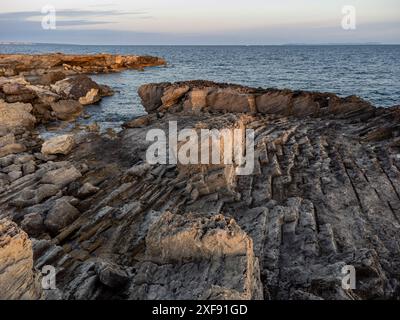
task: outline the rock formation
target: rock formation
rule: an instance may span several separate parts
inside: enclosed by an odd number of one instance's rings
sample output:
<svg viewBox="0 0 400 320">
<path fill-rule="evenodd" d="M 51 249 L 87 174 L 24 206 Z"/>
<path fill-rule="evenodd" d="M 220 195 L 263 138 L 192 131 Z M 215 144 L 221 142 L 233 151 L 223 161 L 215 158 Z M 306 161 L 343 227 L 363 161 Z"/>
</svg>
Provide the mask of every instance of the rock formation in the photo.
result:
<svg viewBox="0 0 400 320">
<path fill-rule="evenodd" d="M 39 75 L 42 77 L 37 82 L 46 85 L 63 79 L 63 75 L 58 72 L 61 71 L 68 74 L 95 73 L 115 72 L 127 69 L 142 69 L 146 67 L 164 65 L 166 64 L 165 60 L 157 57 L 128 55 L 130 56 L 105 54 L 85 55 L 70 55 L 58 53 L 52 54 L 35 55 L 17 54 L 0 54 L 0 76 L 31 75 Z"/>
<path fill-rule="evenodd" d="M 66 152 L 41 152 L 43 145 L 36 132 L 12 127 L 3 128 L 0 144 L 0 218 L 15 221 L 33 240 L 32 250 L 27 244 L 24 250 L 27 257 L 33 253 L 34 270 L 39 270 L 47 264 L 57 269 L 57 290 L 50 296 L 65 299 L 395 299 L 400 297 L 399 275 L 400 265 L 400 152 L 399 107 L 379 109 L 356 97 L 343 98 L 330 94 L 252 88 L 201 81 L 152 84 L 142 86 L 139 91 L 148 115 L 126 123 L 122 132 L 115 136 L 88 131 L 75 134 L 74 147 Z M 145 140 L 149 129 L 168 129 L 169 121 L 177 121 L 178 128 L 219 129 L 249 128 L 255 132 L 255 167 L 251 175 L 236 175 L 235 164 L 194 165 L 146 163 L 146 151 L 151 142 Z M 349 265 L 356 268 L 356 290 L 342 288 L 342 268 Z M 27 287 L 31 285 L 31 268 L 26 267 L 22 280 Z M 20 286 L 10 286 L 10 297 L 21 298 Z M 0 287 L 9 279 L 0 266 Z"/>
<path fill-rule="evenodd" d="M 33 260 L 32 245 L 28 237 L 16 224 L 4 219 L 0 220 L 0 300 L 11 299 L 40 299 L 42 292 L 39 281 L 39 275 L 33 271 Z"/>
</svg>

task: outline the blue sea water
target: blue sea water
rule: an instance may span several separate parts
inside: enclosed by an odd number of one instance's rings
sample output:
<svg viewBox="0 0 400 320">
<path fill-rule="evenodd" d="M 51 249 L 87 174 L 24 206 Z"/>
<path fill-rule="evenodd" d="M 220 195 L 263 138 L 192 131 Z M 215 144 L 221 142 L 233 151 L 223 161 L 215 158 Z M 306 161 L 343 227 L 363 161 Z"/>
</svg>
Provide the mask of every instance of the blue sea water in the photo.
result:
<svg viewBox="0 0 400 320">
<path fill-rule="evenodd" d="M 0 53 L 41 53 L 56 52 L 85 54 L 100 53 L 152 55 L 165 58 L 168 63 L 167 67 L 148 68 L 143 72 L 131 70 L 120 73 L 93 76 L 95 81 L 110 86 L 118 92 L 112 97 L 105 98 L 99 106 L 88 107 L 86 111 L 92 115 L 90 121 L 98 121 L 104 127 L 118 128 L 122 122 L 145 113 L 136 91 L 141 84 L 152 82 L 177 81 L 201 79 L 242 84 L 254 87 L 275 88 L 329 92 L 335 93 L 341 96 L 357 95 L 376 105 L 385 107 L 400 104 L 400 45 L 347 45 L 313 46 L 300 45 L 290 46 L 91 46 L 34 44 L 32 45 L 0 45 Z"/>
</svg>

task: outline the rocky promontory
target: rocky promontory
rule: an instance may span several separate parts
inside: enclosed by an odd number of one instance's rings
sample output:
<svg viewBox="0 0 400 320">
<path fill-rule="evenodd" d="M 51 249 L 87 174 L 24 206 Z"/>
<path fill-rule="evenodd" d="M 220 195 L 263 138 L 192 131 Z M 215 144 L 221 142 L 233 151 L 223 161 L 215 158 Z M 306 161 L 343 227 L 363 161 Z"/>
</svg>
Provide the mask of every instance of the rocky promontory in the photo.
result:
<svg viewBox="0 0 400 320">
<path fill-rule="evenodd" d="M 45 75 L 51 72 L 63 71 L 69 74 L 96 73 L 116 72 L 128 69 L 133 69 L 140 70 L 146 67 L 166 65 L 166 61 L 161 58 L 149 56 L 125 55 L 99 54 L 75 55 L 71 55 L 60 53 L 54 53 L 52 54 L 33 55 L 21 54 L 0 54 L 0 76 L 31 75 Z M 43 79 L 46 80 L 46 75 Z"/>
<path fill-rule="evenodd" d="M 34 131 L 25 129 L 33 122 L 25 102 L 4 102 L 9 113 L 1 113 L 4 119 L 14 119 L 11 126 L 4 120 L 0 143 L 0 261 L 7 261 L 0 265 L 0 297 L 59 299 L 397 299 L 400 295 L 400 127 L 400 107 L 378 108 L 357 97 L 342 98 L 333 94 L 271 89 L 260 89 L 202 81 L 148 84 L 141 87 L 138 92 L 149 115 L 125 123 L 123 131 L 116 135 L 99 134 L 88 130 L 43 142 Z M 236 175 L 235 164 L 192 165 L 172 164 L 150 164 L 146 162 L 146 151 L 149 145 L 146 136 L 150 129 L 161 129 L 167 132 L 170 121 L 176 121 L 179 129 L 226 129 L 245 128 L 254 130 L 255 164 L 252 175 Z M 57 289 L 36 292 L 35 280 L 47 264 L 57 269 Z M 343 266 L 356 268 L 356 289 L 342 287 Z M 14 107 L 25 117 L 9 116 Z M 3 85 L 5 100 L 10 93 Z M 18 266 L 11 261 L 22 261 Z"/>
</svg>

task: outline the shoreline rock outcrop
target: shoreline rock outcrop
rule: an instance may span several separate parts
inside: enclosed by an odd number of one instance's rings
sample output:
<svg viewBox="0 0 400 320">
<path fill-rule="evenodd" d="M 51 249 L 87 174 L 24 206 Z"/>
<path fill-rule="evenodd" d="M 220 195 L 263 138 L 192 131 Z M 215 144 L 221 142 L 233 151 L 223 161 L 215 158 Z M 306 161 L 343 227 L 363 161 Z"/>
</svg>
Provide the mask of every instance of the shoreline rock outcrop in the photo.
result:
<svg viewBox="0 0 400 320">
<path fill-rule="evenodd" d="M 0 54 L 0 76 L 12 76 L 21 75 L 42 76 L 38 82 L 42 84 L 49 84 L 54 82 L 63 78 L 62 74 L 56 73 L 61 71 L 69 75 L 87 73 L 98 73 L 117 72 L 129 69 L 134 69 L 141 70 L 146 67 L 157 66 L 161 66 L 166 64 L 165 60 L 161 58 L 149 56 L 123 55 L 102 54 L 74 55 L 58 53 L 53 53 L 49 54 L 32 55 L 24 54 Z"/>
<path fill-rule="evenodd" d="M 42 294 L 42 290 L 40 286 L 39 275 L 33 271 L 33 256 L 32 245 L 27 234 L 20 229 L 16 224 L 5 219 L 0 219 L 0 300 L 12 299 L 35 300 L 41 298 Z"/>
<path fill-rule="evenodd" d="M 41 153 L 43 143 L 35 132 L 6 128 L 1 130 L 0 156 L 0 217 L 14 221 L 33 239 L 33 263 L 36 271 L 48 264 L 58 269 L 56 297 L 64 299 L 326 299 L 398 299 L 400 295 L 400 148 L 400 108 L 376 108 L 357 97 L 341 98 L 336 95 L 271 89 L 260 89 L 203 81 L 149 84 L 138 89 L 148 115 L 126 123 L 124 130 L 113 136 L 83 131 L 73 139 L 75 147 L 67 152 Z M 147 134 L 150 129 L 168 130 L 170 121 L 177 121 L 178 131 L 185 128 L 230 130 L 242 128 L 254 129 L 255 164 L 252 174 L 240 176 L 235 173 L 236 164 L 195 165 L 146 163 Z M 343 268 L 349 265 L 356 269 L 356 289 L 347 289 L 342 286 Z M 20 151 L 15 145 L 25 146 Z"/>
</svg>

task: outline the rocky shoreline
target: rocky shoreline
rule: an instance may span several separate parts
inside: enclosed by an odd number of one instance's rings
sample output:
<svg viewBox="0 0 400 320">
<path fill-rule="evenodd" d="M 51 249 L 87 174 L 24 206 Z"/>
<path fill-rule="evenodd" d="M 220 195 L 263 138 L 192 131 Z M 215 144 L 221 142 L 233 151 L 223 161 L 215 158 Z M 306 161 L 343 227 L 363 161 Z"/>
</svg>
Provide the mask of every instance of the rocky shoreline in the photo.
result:
<svg viewBox="0 0 400 320">
<path fill-rule="evenodd" d="M 0 120 L 0 298 L 15 299 L 344 299 L 398 299 L 400 295 L 400 126 L 400 108 L 377 108 L 357 97 L 341 98 L 332 94 L 254 88 L 203 81 L 143 85 L 138 91 L 148 115 L 125 123 L 124 130 L 114 135 L 97 133 L 95 128 L 42 141 L 33 127 L 40 121 L 72 120 L 83 111 L 76 105 L 110 93 L 112 89 L 96 84 L 85 75 L 53 81 L 48 84 L 33 84 L 19 74 L 0 79 L 2 98 Z M 153 128 L 168 130 L 169 121 L 177 121 L 178 128 L 219 129 L 249 128 L 255 131 L 255 170 L 251 176 L 235 175 L 235 164 L 205 165 L 148 165 L 144 159 L 147 148 L 146 133 Z M 40 289 L 41 270 L 47 264 L 57 269 L 57 290 Z M 341 269 L 348 264 L 357 270 L 357 286 L 355 290 L 343 289 Z M 17 67 L 18 72 L 35 72 Z"/>
</svg>

